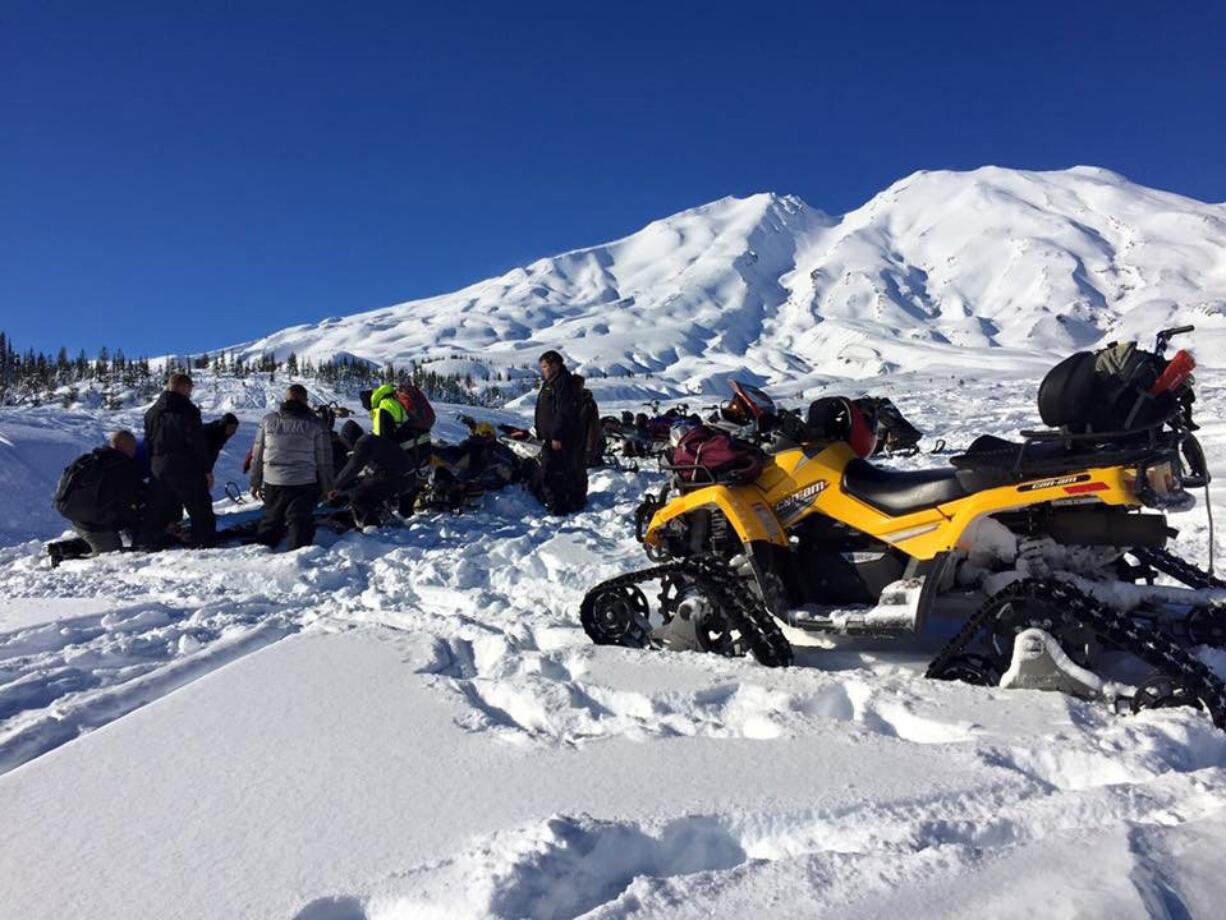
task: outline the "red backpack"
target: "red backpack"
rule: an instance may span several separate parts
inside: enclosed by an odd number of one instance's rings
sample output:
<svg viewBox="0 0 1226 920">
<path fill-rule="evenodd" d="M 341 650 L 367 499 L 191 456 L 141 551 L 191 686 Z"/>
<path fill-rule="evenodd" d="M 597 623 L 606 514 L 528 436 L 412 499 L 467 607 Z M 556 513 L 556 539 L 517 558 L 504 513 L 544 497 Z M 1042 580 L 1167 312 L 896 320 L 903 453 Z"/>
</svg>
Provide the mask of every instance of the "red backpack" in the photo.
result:
<svg viewBox="0 0 1226 920">
<path fill-rule="evenodd" d="M 420 388 L 413 384 L 402 384 L 397 389 L 396 398 L 405 411 L 406 416 L 404 424 L 417 431 L 423 433 L 429 432 L 435 423 L 436 415 L 426 395 Z"/>
<path fill-rule="evenodd" d="M 696 484 L 707 484 L 704 469 L 715 482 L 737 484 L 752 482 L 760 475 L 766 460 L 764 452 L 756 446 L 736 438 L 724 431 L 703 425 L 691 429 L 682 436 L 673 451 L 672 461 L 676 474 L 682 481 Z"/>
</svg>

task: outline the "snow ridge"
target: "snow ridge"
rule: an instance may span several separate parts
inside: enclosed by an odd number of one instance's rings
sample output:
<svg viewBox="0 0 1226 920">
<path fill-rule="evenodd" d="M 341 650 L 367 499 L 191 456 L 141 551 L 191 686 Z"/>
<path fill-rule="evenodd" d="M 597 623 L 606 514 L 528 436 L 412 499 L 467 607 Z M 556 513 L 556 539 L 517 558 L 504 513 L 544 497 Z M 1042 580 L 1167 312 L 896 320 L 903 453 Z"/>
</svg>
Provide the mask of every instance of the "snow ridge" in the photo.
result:
<svg viewBox="0 0 1226 920">
<path fill-rule="evenodd" d="M 248 354 L 297 352 L 320 361 L 344 353 L 379 362 L 442 360 L 442 369 L 481 375 L 531 362 L 543 348 L 561 346 L 587 376 L 606 388 L 625 386 L 627 375 L 652 375 L 657 391 L 668 394 L 716 392 L 727 374 L 742 371 L 766 383 L 804 388 L 834 376 L 866 377 L 890 370 L 1050 365 L 1052 356 L 1113 339 L 1135 337 L 1147 342 L 1163 326 L 1194 322 L 1203 361 L 1226 353 L 1226 207 L 1139 186 L 1108 170 L 1079 166 L 1065 171 L 1039 172 L 987 167 L 968 172 L 918 172 L 891 185 L 863 206 L 835 219 L 793 196 L 760 194 L 741 199 L 729 197 L 656 221 L 624 239 L 547 258 L 449 294 L 284 330 L 237 347 Z"/>
</svg>

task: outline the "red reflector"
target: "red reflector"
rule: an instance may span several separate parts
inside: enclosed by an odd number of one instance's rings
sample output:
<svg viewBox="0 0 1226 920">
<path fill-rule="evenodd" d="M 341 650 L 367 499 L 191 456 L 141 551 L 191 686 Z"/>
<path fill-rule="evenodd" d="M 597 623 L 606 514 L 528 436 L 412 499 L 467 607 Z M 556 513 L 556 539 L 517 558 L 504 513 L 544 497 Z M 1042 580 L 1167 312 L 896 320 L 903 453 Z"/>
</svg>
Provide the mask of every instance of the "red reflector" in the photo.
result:
<svg viewBox="0 0 1226 920">
<path fill-rule="evenodd" d="M 1088 482 L 1090 483 L 1079 484 L 1065 487 L 1064 491 L 1069 494 L 1078 494 L 1101 491 L 1105 490 L 1109 488 L 1106 483 L 1098 482 Z"/>
<path fill-rule="evenodd" d="M 1195 358 L 1185 350 L 1180 350 L 1171 360 L 1159 378 L 1151 389 L 1150 394 L 1155 396 L 1177 388 L 1187 381 L 1196 366 Z"/>
</svg>

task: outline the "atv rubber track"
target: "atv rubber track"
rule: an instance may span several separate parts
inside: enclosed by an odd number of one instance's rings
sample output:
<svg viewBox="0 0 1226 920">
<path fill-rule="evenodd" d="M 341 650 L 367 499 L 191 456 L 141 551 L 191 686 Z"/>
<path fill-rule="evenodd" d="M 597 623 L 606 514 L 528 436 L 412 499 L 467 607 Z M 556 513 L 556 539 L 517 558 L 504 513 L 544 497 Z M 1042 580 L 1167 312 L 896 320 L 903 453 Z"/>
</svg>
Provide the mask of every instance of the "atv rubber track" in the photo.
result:
<svg viewBox="0 0 1226 920">
<path fill-rule="evenodd" d="M 610 579 L 597 585 L 586 594 L 580 608 L 580 619 L 588 636 L 598 644 L 610 644 L 601 633 L 595 619 L 595 604 L 601 594 L 638 586 L 672 575 L 678 575 L 697 585 L 718 606 L 718 612 L 732 628 L 738 631 L 746 648 L 760 664 L 770 667 L 785 667 L 793 662 L 793 650 L 778 623 L 752 588 L 723 562 L 713 557 L 704 556 L 665 564 Z M 650 646 L 650 638 L 642 628 L 630 634 L 631 642 L 616 643 L 641 648 Z"/>
<path fill-rule="evenodd" d="M 1193 589 L 1219 588 L 1226 589 L 1226 579 L 1221 578 L 1186 561 L 1164 549 L 1144 548 L 1132 551 L 1139 561 Z"/>
<path fill-rule="evenodd" d="M 1208 667 L 1190 654 L 1169 637 L 1154 629 L 1137 625 L 1134 621 L 1090 597 L 1073 586 L 1059 581 L 1024 579 L 995 594 L 970 618 L 959 632 L 936 656 L 926 672 L 928 678 L 942 679 L 942 674 L 952 661 L 967 651 L 980 632 L 990 626 L 1002 604 L 1031 600 L 1059 608 L 1074 620 L 1090 627 L 1104 643 L 1135 656 L 1188 691 L 1206 707 L 1213 722 L 1218 728 L 1226 730 L 1226 684 Z"/>
</svg>

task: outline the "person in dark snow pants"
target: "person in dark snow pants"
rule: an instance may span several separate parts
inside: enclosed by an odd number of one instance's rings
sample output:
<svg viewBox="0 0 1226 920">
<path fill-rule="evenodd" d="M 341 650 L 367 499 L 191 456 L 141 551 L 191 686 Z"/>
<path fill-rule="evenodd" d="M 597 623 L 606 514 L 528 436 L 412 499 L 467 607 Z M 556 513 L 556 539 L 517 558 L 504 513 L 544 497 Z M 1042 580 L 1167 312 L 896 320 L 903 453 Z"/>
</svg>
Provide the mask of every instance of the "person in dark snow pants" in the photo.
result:
<svg viewBox="0 0 1226 920">
<path fill-rule="evenodd" d="M 306 389 L 297 383 L 288 388 L 285 401 L 277 411 L 267 414 L 260 423 L 253 450 L 250 477 L 252 495 L 264 499 L 264 512 L 258 528 L 257 541 L 273 547 L 288 533 L 290 551 L 312 544 L 315 532 L 314 510 L 321 496 L 333 490 L 333 461 L 330 434 L 318 416 L 311 410 Z"/>
<path fill-rule="evenodd" d="M 585 423 L 583 380 L 567 370 L 560 353 L 547 350 L 538 361 L 543 380 L 535 410 L 535 430 L 543 445 L 538 468 L 532 482 L 532 491 L 551 514 L 563 515 L 581 510 L 586 502 L 587 484 L 587 433 Z"/>
</svg>

